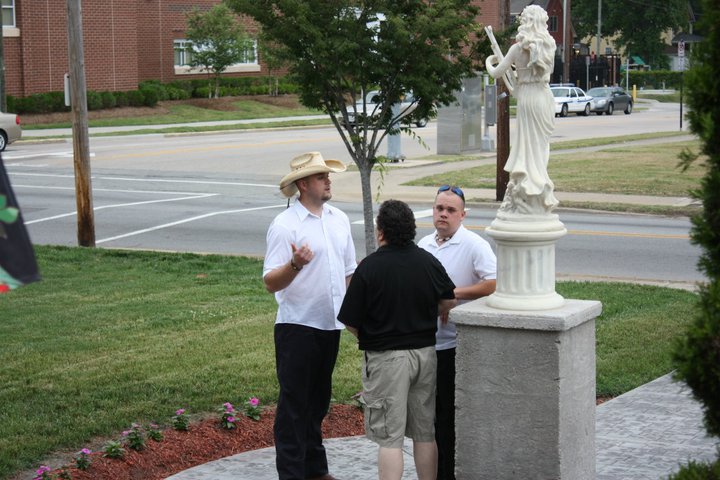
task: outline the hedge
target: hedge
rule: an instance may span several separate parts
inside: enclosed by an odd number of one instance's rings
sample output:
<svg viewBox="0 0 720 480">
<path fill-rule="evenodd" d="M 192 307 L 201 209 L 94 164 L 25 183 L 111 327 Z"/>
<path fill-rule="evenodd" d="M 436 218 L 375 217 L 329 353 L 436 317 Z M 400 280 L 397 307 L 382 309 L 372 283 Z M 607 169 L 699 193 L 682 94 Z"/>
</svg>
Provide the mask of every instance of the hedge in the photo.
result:
<svg viewBox="0 0 720 480">
<path fill-rule="evenodd" d="M 100 92 L 88 90 L 87 95 L 88 110 L 95 110 L 130 106 L 137 107 L 142 106 L 155 107 L 159 101 L 170 100 L 181 100 L 191 98 L 208 98 L 210 90 L 208 79 L 190 79 L 163 84 L 156 80 L 144 81 L 140 83 L 138 90 L 113 92 L 108 91 Z M 21 97 L 7 96 L 8 112 L 23 114 L 62 112 L 71 110 L 64 103 L 64 92 L 49 92 Z M 220 96 L 261 95 L 270 95 L 270 77 L 244 77 L 222 78 L 220 84 Z M 278 94 L 288 94 L 297 93 L 298 89 L 297 85 L 282 77 L 278 83 Z"/>
<path fill-rule="evenodd" d="M 634 85 L 639 89 L 662 89 L 660 88 L 680 90 L 682 72 L 666 70 L 651 70 L 649 71 L 629 71 L 629 78 L 630 88 Z"/>
</svg>

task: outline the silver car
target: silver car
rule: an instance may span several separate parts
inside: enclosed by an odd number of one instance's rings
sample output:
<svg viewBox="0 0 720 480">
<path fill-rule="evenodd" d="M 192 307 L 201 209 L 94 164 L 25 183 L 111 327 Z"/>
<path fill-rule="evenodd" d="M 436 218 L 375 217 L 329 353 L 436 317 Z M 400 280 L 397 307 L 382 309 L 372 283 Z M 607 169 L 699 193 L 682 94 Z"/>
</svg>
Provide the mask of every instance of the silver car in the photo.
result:
<svg viewBox="0 0 720 480">
<path fill-rule="evenodd" d="M 592 105 L 592 111 L 599 115 L 603 114 L 612 115 L 616 109 L 622 110 L 626 114 L 631 114 L 633 107 L 632 97 L 621 88 L 617 87 L 596 87 L 588 90 L 588 95 L 593 96 Z"/>
<path fill-rule="evenodd" d="M 4 151 L 7 145 L 19 140 L 22 136 L 22 130 L 20 124 L 20 119 L 18 115 L 14 114 L 0 112 L 0 151 Z"/>
</svg>

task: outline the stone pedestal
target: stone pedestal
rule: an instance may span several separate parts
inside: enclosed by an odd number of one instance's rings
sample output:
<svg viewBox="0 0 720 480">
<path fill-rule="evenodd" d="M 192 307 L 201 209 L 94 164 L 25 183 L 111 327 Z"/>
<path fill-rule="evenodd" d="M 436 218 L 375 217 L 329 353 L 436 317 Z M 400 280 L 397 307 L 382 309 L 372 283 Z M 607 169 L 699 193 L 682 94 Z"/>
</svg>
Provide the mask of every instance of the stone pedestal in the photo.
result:
<svg viewBox="0 0 720 480">
<path fill-rule="evenodd" d="M 563 305 L 564 298 L 555 292 L 555 242 L 568 232 L 556 214 L 540 215 L 516 215 L 499 212 L 497 217 L 485 232 L 495 240 L 497 247 L 497 281 L 496 292 L 486 299 L 489 306 L 500 309 L 519 310 L 540 310 L 557 308 Z"/>
<path fill-rule="evenodd" d="M 602 310 L 598 301 L 565 300 L 560 308 L 534 312 L 499 310 L 488 306 L 485 298 L 452 309 L 450 320 L 456 323 L 458 332 L 456 387 L 456 476 L 458 480 L 554 479 L 571 480 L 589 480 L 595 477 L 595 320 Z"/>
</svg>

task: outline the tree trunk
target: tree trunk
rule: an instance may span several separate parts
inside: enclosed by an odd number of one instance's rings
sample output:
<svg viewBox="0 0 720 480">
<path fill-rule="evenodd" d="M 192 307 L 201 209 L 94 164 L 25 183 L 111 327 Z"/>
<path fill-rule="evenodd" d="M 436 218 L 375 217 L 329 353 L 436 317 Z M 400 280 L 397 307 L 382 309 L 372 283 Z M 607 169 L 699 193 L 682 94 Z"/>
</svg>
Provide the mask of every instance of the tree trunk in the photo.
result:
<svg viewBox="0 0 720 480">
<path fill-rule="evenodd" d="M 361 179 L 361 187 L 363 203 L 363 211 L 365 239 L 366 256 L 374 252 L 376 248 L 374 226 L 374 218 L 371 181 L 372 166 L 367 160 L 361 163 L 363 164 L 358 163 L 358 167 Z"/>
</svg>

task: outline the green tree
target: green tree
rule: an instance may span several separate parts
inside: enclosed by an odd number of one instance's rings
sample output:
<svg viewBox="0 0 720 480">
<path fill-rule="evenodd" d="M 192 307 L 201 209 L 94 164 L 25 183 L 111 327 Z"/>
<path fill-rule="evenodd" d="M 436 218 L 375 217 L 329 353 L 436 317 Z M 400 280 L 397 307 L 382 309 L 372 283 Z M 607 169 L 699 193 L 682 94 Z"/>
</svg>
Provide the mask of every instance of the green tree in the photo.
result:
<svg viewBox="0 0 720 480">
<path fill-rule="evenodd" d="M 190 65 L 207 71 L 212 80 L 210 87 L 210 92 L 214 92 L 214 97 L 218 99 L 221 74 L 230 66 L 240 62 L 250 50 L 251 42 L 246 36 L 244 30 L 230 9 L 225 4 L 219 4 L 204 13 L 196 8 L 187 16 L 187 24 L 186 37 L 192 44 Z"/>
<path fill-rule="evenodd" d="M 298 84 L 301 101 L 306 106 L 321 109 L 330 116 L 360 173 L 364 213 L 366 254 L 375 250 L 372 203 L 371 174 L 373 167 L 381 162 L 378 151 L 381 141 L 390 133 L 401 131 L 412 133 L 401 121 L 406 111 L 393 113 L 392 105 L 399 103 L 404 94 L 412 91 L 416 100 L 410 108 L 417 107 L 413 114 L 420 118 L 429 114 L 435 104 L 448 104 L 455 100 L 454 92 L 460 89 L 463 78 L 472 73 L 472 62 L 465 53 L 475 24 L 476 9 L 469 0 L 438 0 L 420 1 L 398 0 L 338 0 L 330 2 L 322 0 L 225 0 L 235 11 L 249 15 L 261 25 L 268 38 L 281 45 L 289 63 L 289 70 Z M 365 94 L 376 89 L 381 92 L 379 109 L 364 103 Z M 350 121 L 349 114 L 359 114 L 356 121 Z"/>
<path fill-rule="evenodd" d="M 703 405 L 705 424 L 709 434 L 720 437 L 720 140 L 720 57 L 720 4 L 715 0 L 704 0 L 702 25 L 704 40 L 693 48 L 691 69 L 686 73 L 690 128 L 702 141 L 701 153 L 708 170 L 695 196 L 702 201 L 704 211 L 693 219 L 692 240 L 703 249 L 698 268 L 707 275 L 708 282 L 700 286 L 700 307 L 693 323 L 676 351 L 677 377 L 683 380 L 691 387 L 693 394 Z M 686 166 L 697 159 L 698 155 L 686 151 L 683 160 Z"/>
<path fill-rule="evenodd" d="M 287 68 L 287 56 L 282 54 L 281 51 L 284 47 L 268 38 L 265 34 L 261 32 L 258 39 L 258 52 L 264 66 L 266 67 L 269 81 L 269 92 L 270 96 L 278 96 L 278 77 L 276 73 L 279 69 Z"/>
<path fill-rule="evenodd" d="M 679 30 L 688 24 L 688 0 L 670 0 L 641 2 L 629 4 L 623 0 L 573 0 L 571 9 L 572 13 L 573 25 L 579 38 L 597 35 L 598 15 L 598 6 L 601 1 L 601 32 L 603 38 L 619 36 L 613 41 L 625 55 L 637 55 L 655 69 L 663 69 L 668 67 L 670 61 L 664 52 L 665 46 L 661 35 L 669 29 Z"/>
</svg>

